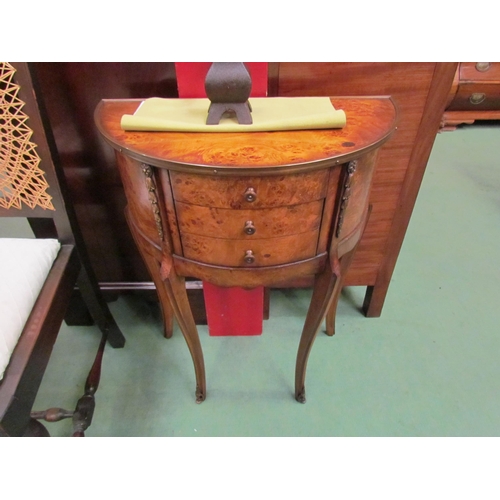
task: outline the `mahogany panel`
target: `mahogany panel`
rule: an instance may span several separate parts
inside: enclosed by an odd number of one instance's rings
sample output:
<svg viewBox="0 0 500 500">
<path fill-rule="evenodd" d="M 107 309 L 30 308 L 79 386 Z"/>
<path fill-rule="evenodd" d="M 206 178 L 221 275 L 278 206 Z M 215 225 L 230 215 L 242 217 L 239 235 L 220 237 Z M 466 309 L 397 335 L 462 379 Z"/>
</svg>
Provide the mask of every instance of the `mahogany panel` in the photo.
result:
<svg viewBox="0 0 500 500">
<path fill-rule="evenodd" d="M 472 63 L 461 62 L 457 71 L 449 96 L 445 112 L 442 119 L 441 130 L 455 130 L 460 124 L 472 124 L 476 120 L 498 120 L 500 115 L 500 63 L 486 63 L 482 62 Z"/>
<path fill-rule="evenodd" d="M 487 63 L 467 62 L 462 62 L 459 66 L 460 82 L 476 81 L 495 82 L 500 83 L 500 62 Z"/>
<path fill-rule="evenodd" d="M 474 82 L 460 83 L 457 91 L 451 104 L 446 111 L 472 111 L 476 112 L 487 111 L 496 111 L 500 110 L 500 81 L 480 82 Z"/>
<path fill-rule="evenodd" d="M 135 282 L 149 281 L 149 275 L 136 249 L 123 213 L 126 202 L 113 152 L 98 133 L 93 118 L 94 109 L 102 98 L 112 98 L 177 97 L 174 63 L 130 63 L 118 62 L 110 63 L 41 62 L 34 65 L 38 78 L 63 169 L 68 182 L 69 194 L 74 204 L 77 217 L 88 250 L 91 263 L 99 282 Z"/>
<path fill-rule="evenodd" d="M 437 63 L 425 105 L 425 111 L 420 122 L 416 139 L 410 155 L 409 162 L 404 181 L 400 190 L 398 203 L 388 237 L 388 244 L 384 250 L 385 254 L 380 266 L 375 285 L 368 287 L 363 308 L 368 317 L 380 315 L 391 278 L 418 193 L 435 138 L 435 131 L 439 128 L 447 99 L 457 65 L 456 63 Z"/>
<path fill-rule="evenodd" d="M 397 224 L 396 233 L 394 227 L 396 215 L 401 208 L 401 193 L 405 184 L 411 181 L 416 182 L 417 190 L 427 161 L 425 151 L 430 151 L 441 122 L 430 106 L 430 93 L 438 92 L 438 99 L 432 103 L 435 108 L 443 110 L 455 74 L 456 64 L 426 63 L 279 63 L 277 81 L 277 96 L 363 95 L 390 95 L 398 107 L 400 118 L 398 129 L 380 151 L 370 198 L 372 210 L 367 227 L 347 275 L 345 285 L 375 285 L 380 271 L 386 263 L 391 246 L 400 247 L 411 214 L 410 210 L 405 221 Z M 444 88 L 444 92 L 433 84 L 438 75 Z M 395 259 L 384 272 L 386 276 L 392 275 Z M 383 299 L 378 304 L 372 315 L 380 315 Z M 431 116 L 425 130 L 420 130 L 427 116 Z M 418 153 L 419 157 L 410 164 L 412 156 Z M 412 180 L 410 171 L 419 173 Z M 408 199 L 412 209 L 414 199 Z M 437 75 L 440 65 L 444 70 Z M 418 150 L 417 137 L 420 143 Z"/>
</svg>

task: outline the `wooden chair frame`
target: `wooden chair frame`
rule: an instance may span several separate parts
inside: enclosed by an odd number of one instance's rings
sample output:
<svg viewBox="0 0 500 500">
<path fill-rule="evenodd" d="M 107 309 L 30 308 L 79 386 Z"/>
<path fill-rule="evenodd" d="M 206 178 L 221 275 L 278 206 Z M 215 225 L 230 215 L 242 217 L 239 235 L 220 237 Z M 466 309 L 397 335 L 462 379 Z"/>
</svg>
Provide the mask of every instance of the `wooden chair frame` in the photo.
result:
<svg viewBox="0 0 500 500">
<path fill-rule="evenodd" d="M 61 325 L 67 311 L 73 291 L 77 285 L 89 313 L 102 332 L 104 341 L 108 341 L 112 347 L 124 347 L 125 340 L 101 293 L 90 263 L 82 236 L 79 229 L 73 207 L 68 196 L 64 175 L 60 166 L 56 147 L 33 69 L 28 63 L 11 63 L 15 70 L 14 80 L 20 87 L 18 96 L 25 104 L 22 109 L 28 117 L 28 124 L 33 132 L 32 139 L 35 144 L 45 178 L 49 186 L 47 190 L 55 210 L 48 210 L 40 207 L 30 208 L 24 205 L 19 209 L 0 207 L 0 217 L 26 217 L 36 238 L 57 238 L 61 244 L 61 248 L 30 315 L 0 383 L 0 436 L 19 436 L 37 433 L 41 425 L 35 425 L 31 415 L 32 407 Z M 104 343 L 102 341 L 96 364 L 87 381 L 86 396 L 93 394 L 97 388 Z M 82 435 L 85 427 L 89 425 L 93 408 L 83 415 L 86 424 L 75 424 L 79 429 L 76 435 Z M 81 411 L 77 408 L 76 412 L 55 416 L 53 411 L 47 420 L 57 420 L 72 415 Z"/>
</svg>

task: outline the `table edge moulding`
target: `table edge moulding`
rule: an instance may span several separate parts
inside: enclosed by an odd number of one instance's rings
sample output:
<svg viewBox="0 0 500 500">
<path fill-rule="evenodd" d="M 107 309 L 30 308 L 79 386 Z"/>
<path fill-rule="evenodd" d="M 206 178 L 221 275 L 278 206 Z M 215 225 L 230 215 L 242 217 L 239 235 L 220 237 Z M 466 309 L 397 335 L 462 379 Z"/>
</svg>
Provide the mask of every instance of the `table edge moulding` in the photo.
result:
<svg viewBox="0 0 500 500">
<path fill-rule="evenodd" d="M 120 121 L 123 114 L 134 113 L 140 100 L 102 100 L 95 110 L 95 122 L 100 133 L 114 149 L 127 201 L 126 218 L 135 241 L 156 286 L 164 317 L 165 337 L 171 336 L 173 313 L 185 338 L 193 360 L 196 380 L 196 402 L 202 402 L 206 396 L 205 369 L 201 345 L 185 289 L 184 278 L 198 278 L 218 286 L 251 289 L 258 286 L 273 286 L 298 278 L 314 278 L 313 292 L 298 349 L 295 377 L 295 399 L 305 403 L 305 376 L 307 360 L 316 335 L 325 317 L 327 334 L 333 335 L 336 308 L 343 280 L 370 215 L 369 197 L 378 151 L 396 129 L 398 112 L 392 97 L 330 97 L 334 108 L 345 110 L 347 126 L 337 129 L 227 133 L 140 132 L 121 130 Z"/>
</svg>

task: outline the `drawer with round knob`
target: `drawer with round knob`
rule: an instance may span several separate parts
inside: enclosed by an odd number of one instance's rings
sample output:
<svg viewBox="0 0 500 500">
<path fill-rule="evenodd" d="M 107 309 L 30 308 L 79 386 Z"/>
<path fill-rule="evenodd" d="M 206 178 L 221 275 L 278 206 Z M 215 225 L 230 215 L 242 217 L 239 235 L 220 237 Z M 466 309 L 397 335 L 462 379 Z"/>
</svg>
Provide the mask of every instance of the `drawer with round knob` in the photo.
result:
<svg viewBox="0 0 500 500">
<path fill-rule="evenodd" d="M 251 240 L 216 238 L 190 234 L 182 234 L 183 253 L 185 258 L 208 264 L 230 267 L 264 267 L 290 263 L 314 257 L 316 252 L 319 230 L 315 230 L 295 235 L 263 239 Z"/>
<path fill-rule="evenodd" d="M 252 210 L 262 208 L 295 205 L 322 199 L 326 196 L 326 191 L 328 184 L 328 173 L 327 168 L 307 173 L 282 176 L 263 176 L 222 177 L 170 172 L 170 179 L 174 200 L 182 202 L 202 206 L 236 210 L 241 209 L 247 209 Z"/>
<path fill-rule="evenodd" d="M 476 63 L 460 63 L 459 69 L 457 73 L 458 80 L 452 89 L 452 99 L 447 107 L 447 111 L 493 111 L 500 110 L 500 63 L 488 63 L 478 62 Z"/>
<path fill-rule="evenodd" d="M 489 82 L 493 81 L 500 82 L 500 63 L 496 62 L 470 62 L 468 63 L 460 63 L 459 71 L 459 75 L 461 83 L 470 82 L 486 81 Z"/>
<path fill-rule="evenodd" d="M 218 238 L 250 240 L 285 236 L 317 230 L 320 226 L 323 204 L 323 199 L 298 205 L 254 210 L 232 210 L 194 205 L 181 202 L 176 202 L 177 221 L 181 234 L 193 234 Z"/>
<path fill-rule="evenodd" d="M 476 82 L 472 83 L 466 83 L 459 85 L 458 90 L 454 98 L 447 111 L 459 110 L 464 111 L 500 110 L 500 82 Z"/>
</svg>

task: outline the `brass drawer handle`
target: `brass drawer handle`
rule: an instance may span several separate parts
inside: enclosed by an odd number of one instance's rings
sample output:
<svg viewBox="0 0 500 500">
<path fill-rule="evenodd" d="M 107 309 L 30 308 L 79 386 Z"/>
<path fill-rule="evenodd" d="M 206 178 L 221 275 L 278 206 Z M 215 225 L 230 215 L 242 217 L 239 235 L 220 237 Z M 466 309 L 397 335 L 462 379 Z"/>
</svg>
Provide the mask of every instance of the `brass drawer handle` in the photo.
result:
<svg viewBox="0 0 500 500">
<path fill-rule="evenodd" d="M 476 70 L 480 72 L 485 72 L 489 70 L 491 66 L 491 63 L 487 62 L 477 62 L 475 66 Z"/>
<path fill-rule="evenodd" d="M 244 260 L 246 264 L 253 264 L 255 261 L 255 257 L 252 250 L 247 250 L 245 254 Z"/>
<path fill-rule="evenodd" d="M 248 235 L 252 235 L 255 234 L 256 230 L 255 226 L 254 226 L 252 221 L 246 221 L 245 224 L 244 232 Z"/>
<path fill-rule="evenodd" d="M 254 189 L 255 188 L 250 187 L 245 191 L 244 196 L 247 202 L 254 202 L 256 199 L 257 195 Z"/>
<path fill-rule="evenodd" d="M 485 100 L 486 96 L 484 93 L 474 93 L 470 96 L 469 100 L 471 103 L 472 104 L 479 104 L 483 102 Z"/>
</svg>

